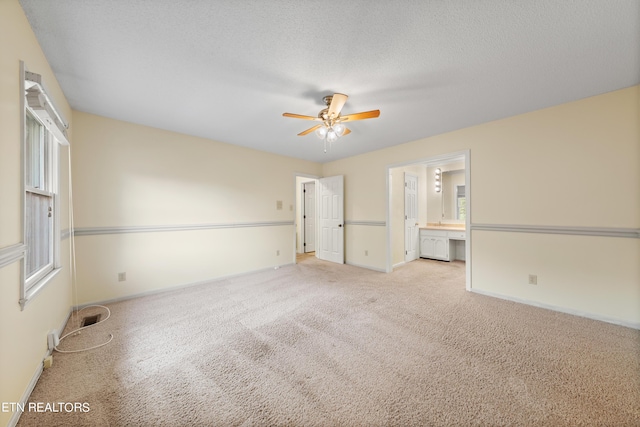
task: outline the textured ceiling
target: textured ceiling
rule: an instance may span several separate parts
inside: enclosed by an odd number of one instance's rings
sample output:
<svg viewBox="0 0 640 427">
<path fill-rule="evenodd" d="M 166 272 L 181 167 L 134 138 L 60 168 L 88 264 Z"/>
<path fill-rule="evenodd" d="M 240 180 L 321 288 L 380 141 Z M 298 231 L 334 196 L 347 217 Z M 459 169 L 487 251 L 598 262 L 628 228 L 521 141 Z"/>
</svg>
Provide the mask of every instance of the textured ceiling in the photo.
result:
<svg viewBox="0 0 640 427">
<path fill-rule="evenodd" d="M 248 0 L 20 0 L 24 10 L 71 106 L 76 110 L 313 161 L 325 162 L 631 86 L 640 83 L 640 0 L 415 0 L 374 1 Z M 350 123 L 352 133 L 340 139 L 326 155 L 316 135 L 295 136 L 315 123 L 282 117 L 283 111 L 314 116 L 323 108 L 322 96 L 338 92 L 350 95 L 342 114 L 381 109 L 380 118 Z"/>
</svg>

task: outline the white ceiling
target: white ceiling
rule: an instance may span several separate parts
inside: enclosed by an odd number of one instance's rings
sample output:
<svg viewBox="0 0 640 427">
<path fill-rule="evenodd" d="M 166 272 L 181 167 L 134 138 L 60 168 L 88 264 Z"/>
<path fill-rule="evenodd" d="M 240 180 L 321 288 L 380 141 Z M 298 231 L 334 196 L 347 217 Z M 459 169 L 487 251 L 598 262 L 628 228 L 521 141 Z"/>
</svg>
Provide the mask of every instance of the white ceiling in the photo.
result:
<svg viewBox="0 0 640 427">
<path fill-rule="evenodd" d="M 20 0 L 24 10 L 70 104 L 76 110 L 313 161 L 325 162 L 631 86 L 640 83 L 640 0 L 396 0 L 392 1 L 350 0 L 215 0 Z M 350 123 L 352 133 L 340 139 L 326 155 L 316 135 L 295 136 L 316 123 L 282 117 L 283 111 L 314 116 L 323 108 L 322 96 L 338 92 L 350 95 L 342 114 L 381 109 L 380 118 Z"/>
</svg>

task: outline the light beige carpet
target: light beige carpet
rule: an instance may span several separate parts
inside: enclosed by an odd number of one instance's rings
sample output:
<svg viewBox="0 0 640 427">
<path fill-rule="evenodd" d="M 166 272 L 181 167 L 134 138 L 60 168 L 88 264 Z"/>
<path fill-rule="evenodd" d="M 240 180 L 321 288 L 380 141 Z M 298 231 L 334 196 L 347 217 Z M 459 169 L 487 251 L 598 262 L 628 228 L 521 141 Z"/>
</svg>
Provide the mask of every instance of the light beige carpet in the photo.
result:
<svg viewBox="0 0 640 427">
<path fill-rule="evenodd" d="M 67 349 L 100 343 L 112 332 L 115 338 L 106 347 L 78 354 L 55 354 L 54 366 L 44 372 L 31 397 L 31 402 L 88 402 L 89 413 L 23 413 L 19 426 L 444 426 L 471 425 L 574 426 L 640 426 L 640 331 L 465 292 L 464 288 L 464 264 L 419 260 L 386 274 L 304 258 L 298 265 L 113 304 L 111 319 L 62 344 Z"/>
</svg>

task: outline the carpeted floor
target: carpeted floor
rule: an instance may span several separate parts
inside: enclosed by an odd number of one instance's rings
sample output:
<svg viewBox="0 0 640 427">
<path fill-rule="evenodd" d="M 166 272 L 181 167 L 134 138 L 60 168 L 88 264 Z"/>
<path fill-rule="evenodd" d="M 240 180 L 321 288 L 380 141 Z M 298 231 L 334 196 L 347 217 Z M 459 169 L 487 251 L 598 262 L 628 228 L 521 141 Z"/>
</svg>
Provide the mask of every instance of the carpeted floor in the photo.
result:
<svg viewBox="0 0 640 427">
<path fill-rule="evenodd" d="M 464 263 L 417 260 L 387 275 L 350 266 L 332 264 L 305 257 L 297 265 L 108 305 L 113 313 L 110 319 L 66 341 L 59 347 L 69 349 L 99 344 L 113 332 L 114 340 L 105 347 L 77 354 L 55 354 L 53 367 L 45 370 L 31 397 L 31 402 L 88 402 L 89 412 L 24 412 L 18 426 L 445 426 L 471 425 L 574 426 L 640 426 L 640 331 L 474 294 L 464 291 Z"/>
</svg>

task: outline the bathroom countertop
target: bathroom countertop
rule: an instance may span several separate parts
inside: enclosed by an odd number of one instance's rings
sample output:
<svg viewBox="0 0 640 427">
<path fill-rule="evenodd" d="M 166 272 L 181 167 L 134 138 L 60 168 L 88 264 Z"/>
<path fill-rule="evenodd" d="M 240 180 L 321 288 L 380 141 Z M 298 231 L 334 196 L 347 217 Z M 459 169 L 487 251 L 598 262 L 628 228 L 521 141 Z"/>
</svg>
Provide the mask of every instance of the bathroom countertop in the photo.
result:
<svg viewBox="0 0 640 427">
<path fill-rule="evenodd" d="M 464 224 L 457 225 L 455 224 L 445 224 L 441 225 L 433 224 L 428 224 L 425 226 L 420 226 L 419 229 L 424 230 L 432 230 L 455 231 L 466 231 L 465 226 Z"/>
</svg>

